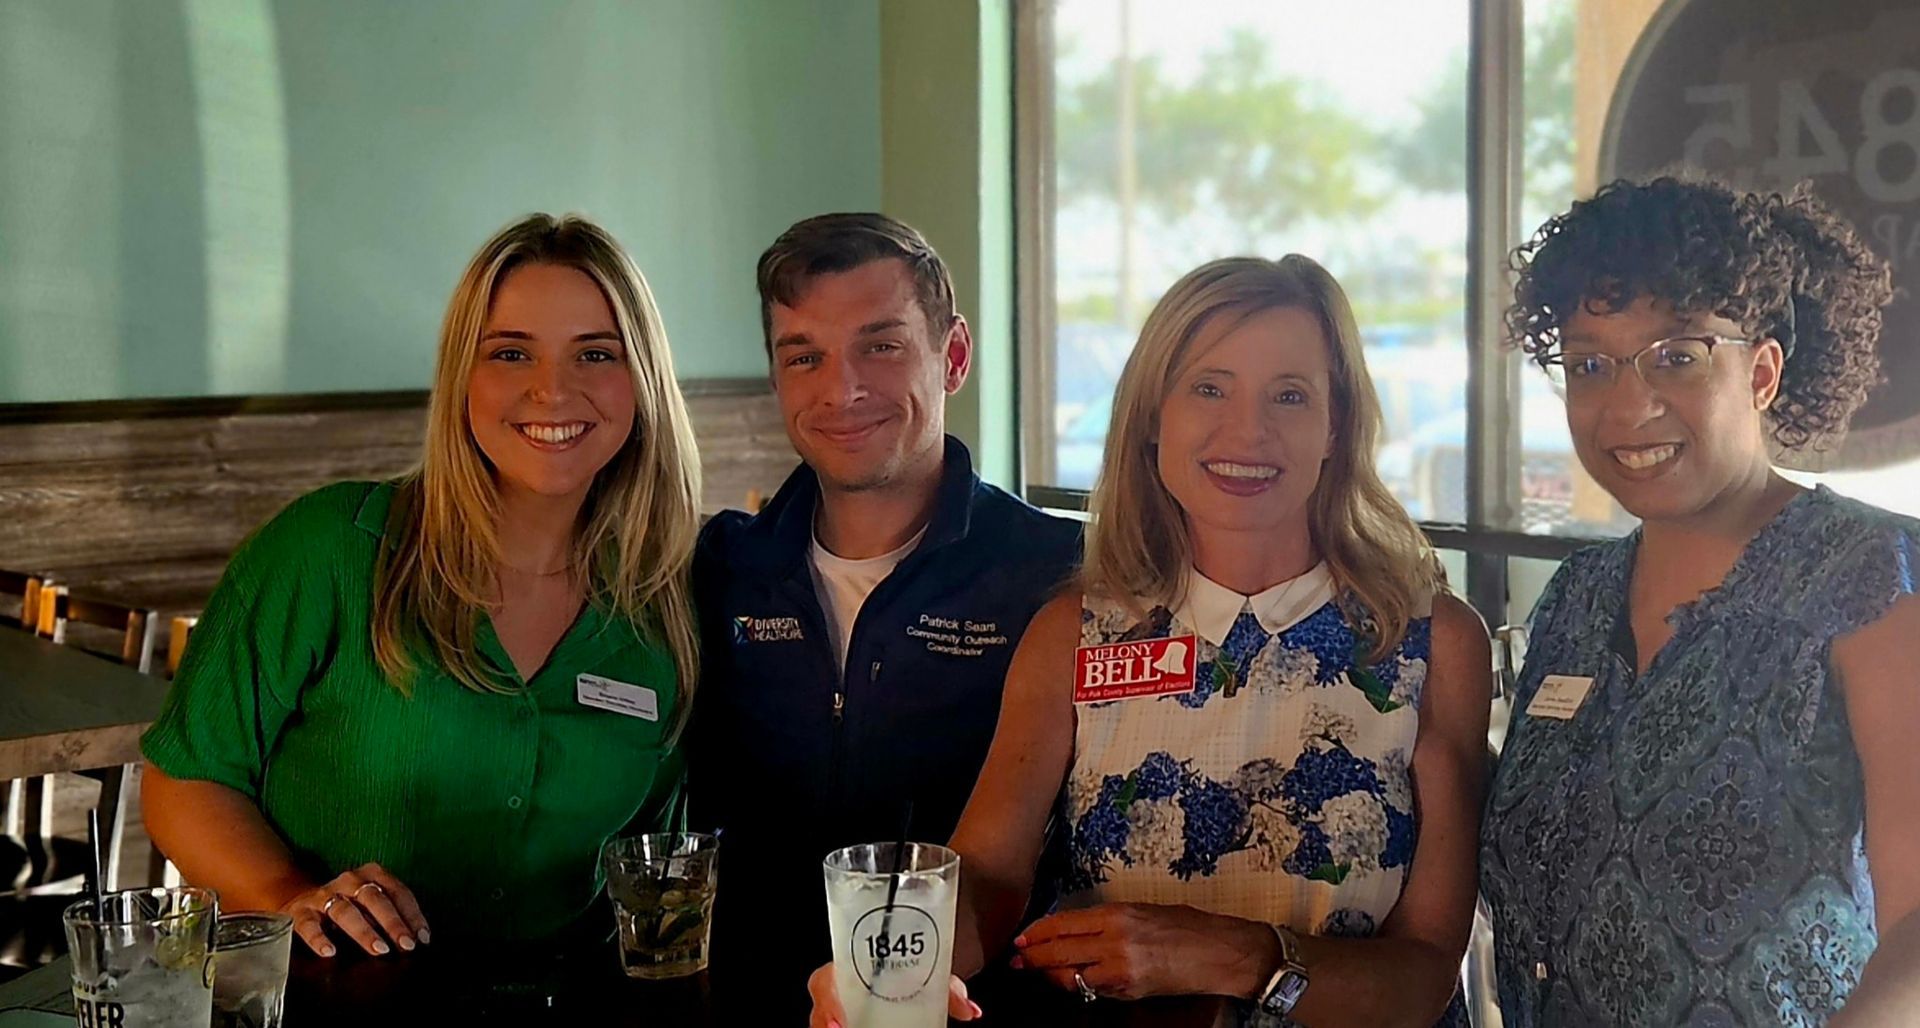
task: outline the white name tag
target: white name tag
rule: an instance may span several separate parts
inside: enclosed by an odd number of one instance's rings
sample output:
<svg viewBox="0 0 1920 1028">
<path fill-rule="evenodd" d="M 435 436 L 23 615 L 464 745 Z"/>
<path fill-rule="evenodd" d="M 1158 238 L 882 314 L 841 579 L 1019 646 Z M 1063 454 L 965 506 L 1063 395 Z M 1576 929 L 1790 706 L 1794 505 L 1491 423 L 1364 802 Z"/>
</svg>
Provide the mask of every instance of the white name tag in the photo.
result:
<svg viewBox="0 0 1920 1028">
<path fill-rule="evenodd" d="M 1545 678 L 1526 710 L 1528 716 L 1570 720 L 1579 709 L 1595 681 L 1589 677 L 1550 675 Z"/>
<path fill-rule="evenodd" d="M 658 697 L 652 689 L 588 674 L 580 674 L 576 681 L 576 698 L 581 705 L 650 721 L 659 721 Z"/>
</svg>

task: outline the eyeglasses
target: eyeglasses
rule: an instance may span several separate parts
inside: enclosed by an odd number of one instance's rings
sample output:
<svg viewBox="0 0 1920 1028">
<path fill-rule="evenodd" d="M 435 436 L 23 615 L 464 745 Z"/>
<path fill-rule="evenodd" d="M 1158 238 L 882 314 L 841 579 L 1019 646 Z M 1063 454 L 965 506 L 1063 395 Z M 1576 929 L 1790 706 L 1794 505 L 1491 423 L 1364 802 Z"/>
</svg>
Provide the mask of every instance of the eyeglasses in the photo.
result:
<svg viewBox="0 0 1920 1028">
<path fill-rule="evenodd" d="M 1751 345 L 1751 341 L 1710 334 L 1669 337 L 1655 341 L 1629 357 L 1621 358 L 1599 353 L 1554 353 L 1545 359 L 1543 367 L 1556 388 L 1570 398 L 1592 395 L 1603 391 L 1617 381 L 1623 365 L 1631 365 L 1650 389 L 1669 395 L 1702 384 L 1710 372 L 1713 349 L 1719 345 Z"/>
</svg>

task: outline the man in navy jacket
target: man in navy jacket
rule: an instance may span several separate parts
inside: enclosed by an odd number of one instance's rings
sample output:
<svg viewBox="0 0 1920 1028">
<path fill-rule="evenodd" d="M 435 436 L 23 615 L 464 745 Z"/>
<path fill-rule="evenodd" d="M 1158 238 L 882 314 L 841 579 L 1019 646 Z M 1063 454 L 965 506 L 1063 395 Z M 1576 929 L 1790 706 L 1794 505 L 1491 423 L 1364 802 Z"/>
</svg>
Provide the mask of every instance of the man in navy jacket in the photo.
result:
<svg viewBox="0 0 1920 1028">
<path fill-rule="evenodd" d="M 723 830 L 711 973 L 714 1002 L 728 1023 L 801 1024 L 807 1012 L 806 977 L 831 956 L 821 862 L 837 846 L 897 839 L 911 803 L 910 839 L 944 844 L 957 823 L 992 741 L 1009 661 L 1031 616 L 1071 575 L 1079 557 L 1079 524 L 1047 515 L 977 478 L 965 445 L 944 433 L 944 402 L 965 383 L 973 345 L 941 260 L 915 229 L 878 214 L 843 214 L 811 218 L 788 229 L 760 259 L 758 278 L 772 378 L 790 439 L 804 462 L 757 516 L 731 510 L 714 517 L 701 537 L 693 573 L 703 633 L 703 670 L 696 701 L 689 778 L 697 821 Z"/>
</svg>

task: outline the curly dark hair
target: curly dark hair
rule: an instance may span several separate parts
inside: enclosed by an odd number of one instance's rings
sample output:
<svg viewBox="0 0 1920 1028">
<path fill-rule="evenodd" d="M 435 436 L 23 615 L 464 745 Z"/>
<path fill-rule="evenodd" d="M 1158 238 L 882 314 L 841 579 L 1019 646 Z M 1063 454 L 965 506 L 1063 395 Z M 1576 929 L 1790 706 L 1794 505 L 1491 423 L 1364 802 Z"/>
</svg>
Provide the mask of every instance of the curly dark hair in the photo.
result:
<svg viewBox="0 0 1920 1028">
<path fill-rule="evenodd" d="M 1643 183 L 1618 179 L 1549 221 L 1512 255 L 1511 268 L 1517 278 L 1506 322 L 1513 341 L 1542 364 L 1558 344 L 1560 331 L 1574 310 L 1615 314 L 1643 296 L 1662 301 L 1684 315 L 1706 313 L 1733 320 L 1748 338 L 1776 338 L 1787 351 L 1780 392 L 1768 412 L 1774 439 L 1785 449 L 1823 448 L 1844 434 L 1853 415 L 1880 381 L 1877 348 L 1884 307 L 1894 297 L 1889 265 L 1865 245 L 1848 222 L 1814 198 L 1803 183 L 1789 194 L 1740 191 L 1710 180 L 1661 177 Z"/>
</svg>

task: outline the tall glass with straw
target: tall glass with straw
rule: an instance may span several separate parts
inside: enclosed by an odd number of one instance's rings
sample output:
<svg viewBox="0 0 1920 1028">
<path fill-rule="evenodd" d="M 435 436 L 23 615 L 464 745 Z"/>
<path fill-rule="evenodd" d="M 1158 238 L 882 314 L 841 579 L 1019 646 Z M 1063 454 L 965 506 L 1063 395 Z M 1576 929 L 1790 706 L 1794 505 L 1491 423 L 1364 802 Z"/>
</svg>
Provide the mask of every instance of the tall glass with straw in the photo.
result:
<svg viewBox="0 0 1920 1028">
<path fill-rule="evenodd" d="M 208 1028 L 211 1019 L 213 967 L 211 959 L 214 926 L 218 918 L 217 897 L 207 889 L 185 888 L 105 892 L 96 812 L 89 817 L 89 839 L 93 856 L 87 897 L 67 906 L 62 917 L 71 955 L 75 1019 L 80 1028 Z"/>
<path fill-rule="evenodd" d="M 837 991 L 848 1017 L 847 1028 L 943 1028 L 947 1023 L 947 1001 L 960 857 L 947 847 L 906 841 L 903 830 L 902 841 L 859 845 L 834 851 L 825 859 L 824 868 Z"/>
<path fill-rule="evenodd" d="M 217 896 L 208 890 L 193 888 L 149 889 L 109 892 L 103 874 L 97 812 L 89 812 L 89 841 L 92 858 L 86 897 L 66 907 L 62 918 L 71 956 L 75 1019 L 80 1028 L 208 1028 L 211 1018 L 213 968 L 211 958 L 214 926 L 218 918 Z"/>
</svg>

